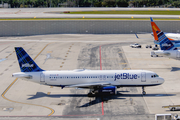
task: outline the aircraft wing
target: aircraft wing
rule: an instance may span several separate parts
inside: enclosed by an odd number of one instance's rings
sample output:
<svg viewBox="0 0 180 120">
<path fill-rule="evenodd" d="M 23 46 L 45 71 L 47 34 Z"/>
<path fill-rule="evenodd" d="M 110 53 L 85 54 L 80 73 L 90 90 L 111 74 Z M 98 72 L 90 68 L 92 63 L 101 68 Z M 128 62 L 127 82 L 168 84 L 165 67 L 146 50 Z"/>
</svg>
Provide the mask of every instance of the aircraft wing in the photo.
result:
<svg viewBox="0 0 180 120">
<path fill-rule="evenodd" d="M 101 86 L 102 87 L 110 85 L 113 85 L 109 82 L 97 82 L 95 83 L 90 83 L 82 84 L 78 84 L 67 86 L 65 87 L 72 87 L 85 88 L 93 88 L 97 86 Z"/>
</svg>

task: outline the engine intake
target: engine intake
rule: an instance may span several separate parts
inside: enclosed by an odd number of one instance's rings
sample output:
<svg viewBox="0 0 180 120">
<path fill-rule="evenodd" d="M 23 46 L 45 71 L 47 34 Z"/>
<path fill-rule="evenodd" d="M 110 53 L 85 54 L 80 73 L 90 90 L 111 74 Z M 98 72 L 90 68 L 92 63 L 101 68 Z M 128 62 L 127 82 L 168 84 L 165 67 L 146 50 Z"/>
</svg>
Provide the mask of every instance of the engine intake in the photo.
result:
<svg viewBox="0 0 180 120">
<path fill-rule="evenodd" d="M 116 91 L 117 87 L 115 86 L 109 86 L 105 87 L 101 87 L 103 88 L 99 89 L 99 93 L 106 93 L 113 94 L 117 94 L 117 89 Z"/>
</svg>

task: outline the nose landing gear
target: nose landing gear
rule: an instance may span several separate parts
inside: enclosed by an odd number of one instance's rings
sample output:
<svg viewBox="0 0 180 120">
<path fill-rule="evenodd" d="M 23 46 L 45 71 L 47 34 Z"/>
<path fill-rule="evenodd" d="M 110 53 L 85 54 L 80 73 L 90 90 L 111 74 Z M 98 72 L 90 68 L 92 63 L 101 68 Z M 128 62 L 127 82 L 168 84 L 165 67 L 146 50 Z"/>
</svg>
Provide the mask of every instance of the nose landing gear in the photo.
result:
<svg viewBox="0 0 180 120">
<path fill-rule="evenodd" d="M 145 88 L 144 90 L 144 86 L 142 86 L 142 94 L 145 95 L 146 95 Z"/>
</svg>

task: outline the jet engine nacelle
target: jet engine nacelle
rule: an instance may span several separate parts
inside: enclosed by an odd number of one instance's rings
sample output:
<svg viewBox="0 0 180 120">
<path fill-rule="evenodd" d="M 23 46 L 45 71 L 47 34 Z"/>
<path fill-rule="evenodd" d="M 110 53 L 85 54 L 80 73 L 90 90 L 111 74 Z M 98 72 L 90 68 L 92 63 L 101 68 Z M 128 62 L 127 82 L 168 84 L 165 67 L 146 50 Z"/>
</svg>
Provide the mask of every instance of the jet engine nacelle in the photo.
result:
<svg viewBox="0 0 180 120">
<path fill-rule="evenodd" d="M 117 94 L 117 87 L 115 86 L 109 86 L 105 87 L 101 87 L 103 88 L 99 89 L 99 93 L 106 93 L 113 94 Z"/>
</svg>

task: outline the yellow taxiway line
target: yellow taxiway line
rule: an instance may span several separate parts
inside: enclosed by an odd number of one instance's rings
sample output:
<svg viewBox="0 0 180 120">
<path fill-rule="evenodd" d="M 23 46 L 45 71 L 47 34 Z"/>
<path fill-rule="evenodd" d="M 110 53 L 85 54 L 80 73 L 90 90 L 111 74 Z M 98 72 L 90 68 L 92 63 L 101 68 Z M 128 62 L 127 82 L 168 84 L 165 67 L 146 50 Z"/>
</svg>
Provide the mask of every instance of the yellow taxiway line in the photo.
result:
<svg viewBox="0 0 180 120">
<path fill-rule="evenodd" d="M 52 111 L 51 112 L 51 113 L 47 115 L 50 116 L 53 114 L 54 114 L 55 111 L 51 108 L 46 106 L 34 104 L 29 103 L 25 103 L 11 100 L 5 97 L 5 95 L 7 92 L 18 79 L 17 77 L 6 89 L 2 94 L 1 96 L 5 99 L 11 102 L 23 104 L 37 106 L 46 108 Z M 35 60 L 42 52 L 49 44 L 52 44 L 50 43 L 46 45 L 37 55 L 33 60 Z"/>
</svg>

